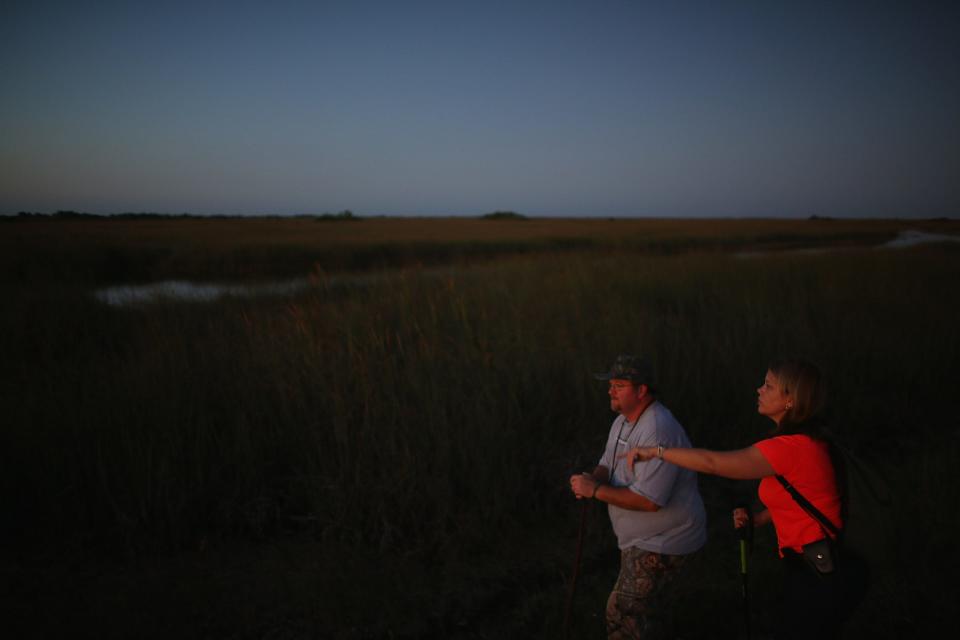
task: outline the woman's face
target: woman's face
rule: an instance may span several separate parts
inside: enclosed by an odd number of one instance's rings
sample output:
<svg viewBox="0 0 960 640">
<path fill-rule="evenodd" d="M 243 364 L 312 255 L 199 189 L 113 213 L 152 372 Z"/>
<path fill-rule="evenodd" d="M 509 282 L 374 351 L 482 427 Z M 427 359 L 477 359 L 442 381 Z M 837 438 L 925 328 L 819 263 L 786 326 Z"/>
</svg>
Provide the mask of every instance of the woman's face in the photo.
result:
<svg viewBox="0 0 960 640">
<path fill-rule="evenodd" d="M 783 392 L 780 382 L 777 376 L 770 371 L 767 371 L 763 384 L 758 389 L 758 413 L 770 418 L 779 424 L 786 413 L 792 406 L 792 402 L 789 395 Z"/>
</svg>

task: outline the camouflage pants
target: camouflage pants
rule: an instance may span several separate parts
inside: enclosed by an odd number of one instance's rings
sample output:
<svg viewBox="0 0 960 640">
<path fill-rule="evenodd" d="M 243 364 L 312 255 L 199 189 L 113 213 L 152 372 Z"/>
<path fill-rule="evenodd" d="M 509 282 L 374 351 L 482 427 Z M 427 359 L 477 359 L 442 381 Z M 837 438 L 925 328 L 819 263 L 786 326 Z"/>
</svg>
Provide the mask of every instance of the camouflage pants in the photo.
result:
<svg viewBox="0 0 960 640">
<path fill-rule="evenodd" d="M 611 640 L 631 640 L 659 638 L 670 632 L 664 618 L 665 599 L 669 586 L 673 581 L 679 568 L 684 564 L 688 556 L 659 554 L 636 548 L 621 550 L 621 567 L 617 581 L 608 599 L 606 611 L 607 637 Z"/>
</svg>

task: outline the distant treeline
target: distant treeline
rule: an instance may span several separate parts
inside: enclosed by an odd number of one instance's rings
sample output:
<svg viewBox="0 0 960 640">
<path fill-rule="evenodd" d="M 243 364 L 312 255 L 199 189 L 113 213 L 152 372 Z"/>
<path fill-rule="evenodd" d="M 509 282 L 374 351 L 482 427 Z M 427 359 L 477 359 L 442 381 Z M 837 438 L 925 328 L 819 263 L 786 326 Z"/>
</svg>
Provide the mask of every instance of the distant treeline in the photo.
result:
<svg viewBox="0 0 960 640">
<path fill-rule="evenodd" d="M 0 216 L 0 219 L 11 220 L 29 218 L 41 218 L 84 219 L 101 220 L 106 218 L 127 219 L 187 219 L 191 218 L 218 219 L 290 218 L 305 219 L 314 219 L 318 221 L 329 221 L 360 220 L 360 217 L 348 209 L 335 213 L 282 215 L 278 214 L 260 214 L 247 216 L 235 214 L 203 214 L 183 213 L 177 214 L 150 212 L 127 212 L 108 214 L 98 214 L 68 210 L 61 210 L 51 213 L 20 211 L 14 216 Z M 497 220 L 510 219 L 525 220 L 527 216 L 511 211 L 497 211 L 479 216 L 480 218 Z"/>
<path fill-rule="evenodd" d="M 511 211 L 496 211 L 480 216 L 484 219 L 499 220 L 523 220 L 527 219 L 527 216 Z"/>
<path fill-rule="evenodd" d="M 184 213 L 176 214 L 149 212 L 126 212 L 110 214 L 98 214 L 68 210 L 59 210 L 51 214 L 39 212 L 19 211 L 15 217 L 11 216 L 4 219 L 41 218 L 86 219 L 102 220 L 106 218 L 129 219 L 184 219 L 188 218 L 219 219 L 288 218 L 301 218 L 321 220 L 357 220 L 361 218 L 348 209 L 338 213 L 306 214 L 283 215 L 277 214 L 262 214 L 247 216 L 235 214 L 200 214 Z"/>
</svg>

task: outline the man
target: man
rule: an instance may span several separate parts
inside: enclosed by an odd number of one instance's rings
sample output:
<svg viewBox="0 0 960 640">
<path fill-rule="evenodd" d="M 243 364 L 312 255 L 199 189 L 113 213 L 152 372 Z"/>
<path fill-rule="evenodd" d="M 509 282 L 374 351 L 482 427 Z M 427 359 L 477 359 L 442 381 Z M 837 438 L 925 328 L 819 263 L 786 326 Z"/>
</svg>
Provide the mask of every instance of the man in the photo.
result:
<svg viewBox="0 0 960 640">
<path fill-rule="evenodd" d="M 607 602 L 606 617 L 608 639 L 650 638 L 666 631 L 657 619 L 663 612 L 664 589 L 672 580 L 689 555 L 700 549 L 706 542 L 706 517 L 695 473 L 656 459 L 632 468 L 622 454 L 636 446 L 689 447 L 690 443 L 684 430 L 668 409 L 656 400 L 652 367 L 645 359 L 629 355 L 619 355 L 608 372 L 594 375 L 600 380 L 609 380 L 610 408 L 619 414 L 612 424 L 603 456 L 594 471 L 570 477 L 571 489 L 578 499 L 596 499 L 606 503 L 621 553 L 620 574 Z"/>
</svg>

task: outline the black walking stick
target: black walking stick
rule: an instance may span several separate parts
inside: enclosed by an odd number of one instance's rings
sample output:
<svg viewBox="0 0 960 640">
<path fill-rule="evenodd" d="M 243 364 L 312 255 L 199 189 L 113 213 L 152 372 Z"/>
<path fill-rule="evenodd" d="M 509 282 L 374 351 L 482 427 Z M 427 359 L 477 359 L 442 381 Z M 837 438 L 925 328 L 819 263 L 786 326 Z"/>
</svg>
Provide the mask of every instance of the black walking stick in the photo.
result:
<svg viewBox="0 0 960 640">
<path fill-rule="evenodd" d="M 747 514 L 747 522 L 742 526 L 738 530 L 740 540 L 739 544 L 740 548 L 740 571 L 742 579 L 742 593 L 744 613 L 744 621 L 747 640 L 751 640 L 751 631 L 748 584 L 748 554 L 752 548 L 753 536 L 753 516 L 751 508 L 745 504 L 740 504 L 735 508 L 741 508 L 745 510 Z"/>
<path fill-rule="evenodd" d="M 578 534 L 578 538 L 574 564 L 570 585 L 565 608 L 563 631 L 564 637 L 569 637 L 573 603 L 581 559 L 584 536 L 586 527 L 587 515 L 590 499 L 584 498 L 581 505 L 581 514 Z"/>
</svg>

